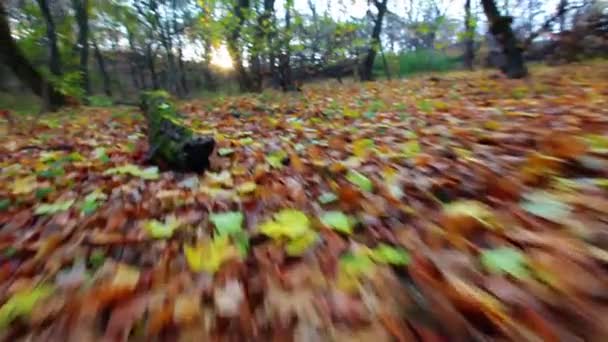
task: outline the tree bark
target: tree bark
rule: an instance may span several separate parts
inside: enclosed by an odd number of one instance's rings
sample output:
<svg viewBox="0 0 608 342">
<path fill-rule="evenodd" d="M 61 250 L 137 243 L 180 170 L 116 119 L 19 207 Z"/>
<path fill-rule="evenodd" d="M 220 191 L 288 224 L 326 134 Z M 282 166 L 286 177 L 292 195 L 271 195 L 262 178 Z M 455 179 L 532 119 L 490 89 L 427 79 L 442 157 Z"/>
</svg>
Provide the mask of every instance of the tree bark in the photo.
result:
<svg viewBox="0 0 608 342">
<path fill-rule="evenodd" d="M 510 78 L 524 78 L 528 73 L 524 61 L 523 54 L 523 50 L 519 44 L 511 27 L 512 17 L 500 15 L 494 0 L 482 0 L 482 5 L 486 16 L 490 25 L 490 31 L 493 35 L 500 46 L 506 61 L 504 65 L 501 67 L 501 71 Z"/>
<path fill-rule="evenodd" d="M 158 77 L 155 66 L 154 56 L 152 52 L 152 48 L 151 43 L 148 43 L 146 47 L 146 58 L 147 66 L 151 74 L 152 84 L 153 89 L 159 89 L 159 82 Z"/>
<path fill-rule="evenodd" d="M 378 52 L 379 47 L 381 43 L 380 38 L 383 23 L 383 19 L 386 13 L 387 9 L 387 0 L 373 0 L 378 12 L 375 20 L 370 43 L 370 46 L 361 66 L 360 73 L 361 81 L 369 81 L 373 80 L 373 75 L 372 71 L 375 58 Z"/>
<path fill-rule="evenodd" d="M 163 91 L 144 92 L 141 97 L 141 107 L 147 120 L 149 149 L 148 156 L 151 161 L 161 166 L 166 166 L 173 170 L 201 172 L 209 167 L 209 156 L 214 152 L 215 142 L 212 137 L 197 135 L 183 123 L 182 117 L 176 110 L 167 93 Z"/>
<path fill-rule="evenodd" d="M 108 97 L 112 96 L 110 79 L 106 68 L 105 61 L 101 52 L 95 40 L 93 38 L 92 42 L 94 49 L 95 58 L 97 62 L 100 71 L 102 75 L 103 81 L 104 92 Z"/>
<path fill-rule="evenodd" d="M 49 52 L 49 68 L 52 74 L 59 76 L 61 75 L 61 59 L 57 43 L 56 27 L 51 13 L 48 4 L 47 0 L 37 0 L 40 9 L 43 17 L 46 23 L 46 34 L 48 42 Z"/>
<path fill-rule="evenodd" d="M 80 64 L 79 69 L 82 78 L 81 83 L 84 90 L 87 95 L 91 95 L 91 91 L 89 79 L 88 65 L 89 49 L 88 37 L 89 33 L 88 12 L 88 0 L 72 0 L 75 13 L 75 17 L 79 28 L 77 44 L 80 55 Z"/>
<path fill-rule="evenodd" d="M 464 43 L 465 47 L 464 60 L 464 65 L 466 69 L 473 70 L 474 60 L 475 56 L 474 47 L 474 39 L 475 33 L 472 16 L 471 9 L 471 0 L 465 0 L 465 38 Z"/>
<path fill-rule="evenodd" d="M 0 2 L 0 43 L 0 61 L 11 69 L 14 74 L 38 96 L 49 102 L 45 104 L 51 110 L 58 108 L 66 103 L 66 97 L 55 89 L 31 64 L 19 48 L 12 36 L 10 26 L 8 20 L 8 14 L 2 2 Z"/>
<path fill-rule="evenodd" d="M 291 26 L 291 10 L 293 2 L 288 1 L 287 5 L 285 9 L 285 21 L 286 25 L 285 30 L 285 36 L 282 43 L 283 49 L 282 53 L 279 56 L 279 63 L 278 70 L 281 89 L 285 92 L 298 90 L 294 82 L 292 77 L 291 62 L 291 52 L 290 45 L 291 37 L 289 33 Z"/>
<path fill-rule="evenodd" d="M 243 58 L 241 50 L 239 46 L 239 39 L 240 41 L 242 27 L 246 19 L 243 11 L 248 9 L 250 4 L 248 0 L 237 0 L 233 9 L 237 22 L 229 34 L 227 41 L 227 46 L 235 67 L 241 91 L 251 91 L 253 87 L 251 80 L 243 64 Z"/>
</svg>

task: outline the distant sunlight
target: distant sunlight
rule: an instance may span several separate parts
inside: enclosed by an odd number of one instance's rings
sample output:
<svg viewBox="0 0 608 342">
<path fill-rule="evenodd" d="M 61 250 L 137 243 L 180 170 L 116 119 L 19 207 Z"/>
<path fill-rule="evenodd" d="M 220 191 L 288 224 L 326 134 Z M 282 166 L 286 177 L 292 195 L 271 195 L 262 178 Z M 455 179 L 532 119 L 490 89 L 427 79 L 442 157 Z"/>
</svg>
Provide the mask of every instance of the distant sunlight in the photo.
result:
<svg viewBox="0 0 608 342">
<path fill-rule="evenodd" d="M 233 69 L 233 62 L 226 46 L 222 44 L 217 48 L 213 48 L 211 54 L 211 64 L 220 68 L 225 69 Z"/>
</svg>

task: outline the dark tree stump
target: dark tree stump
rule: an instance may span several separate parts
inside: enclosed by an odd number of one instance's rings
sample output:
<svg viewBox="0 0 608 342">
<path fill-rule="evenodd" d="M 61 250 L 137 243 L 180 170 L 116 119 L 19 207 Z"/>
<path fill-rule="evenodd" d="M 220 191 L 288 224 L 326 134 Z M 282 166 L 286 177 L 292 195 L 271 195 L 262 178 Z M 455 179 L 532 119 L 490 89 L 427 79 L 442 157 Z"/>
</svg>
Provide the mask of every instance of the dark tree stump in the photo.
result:
<svg viewBox="0 0 608 342">
<path fill-rule="evenodd" d="M 148 158 L 156 164 L 166 166 L 172 170 L 201 172 L 209 167 L 209 157 L 214 152 L 215 142 L 213 137 L 197 135 L 183 123 L 183 117 L 177 111 L 170 98 L 169 94 L 163 91 L 142 92 L 140 104 L 148 123 L 148 137 L 149 147 Z"/>
</svg>

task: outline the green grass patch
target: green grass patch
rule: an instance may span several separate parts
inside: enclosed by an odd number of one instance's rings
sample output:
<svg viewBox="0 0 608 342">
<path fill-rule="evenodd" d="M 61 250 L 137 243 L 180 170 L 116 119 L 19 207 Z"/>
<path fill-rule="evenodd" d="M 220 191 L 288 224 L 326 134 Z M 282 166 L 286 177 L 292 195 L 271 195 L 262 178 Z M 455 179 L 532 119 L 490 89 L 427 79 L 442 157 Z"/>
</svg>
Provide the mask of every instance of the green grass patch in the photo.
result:
<svg viewBox="0 0 608 342">
<path fill-rule="evenodd" d="M 387 63 L 393 76 L 403 77 L 420 73 L 431 72 L 444 72 L 458 69 L 462 63 L 458 56 L 450 56 L 439 51 L 429 50 L 421 50 L 419 51 L 414 51 L 398 54 L 386 54 Z M 375 61 L 373 70 L 375 75 L 381 76 L 385 75 L 383 60 L 380 54 Z"/>
</svg>

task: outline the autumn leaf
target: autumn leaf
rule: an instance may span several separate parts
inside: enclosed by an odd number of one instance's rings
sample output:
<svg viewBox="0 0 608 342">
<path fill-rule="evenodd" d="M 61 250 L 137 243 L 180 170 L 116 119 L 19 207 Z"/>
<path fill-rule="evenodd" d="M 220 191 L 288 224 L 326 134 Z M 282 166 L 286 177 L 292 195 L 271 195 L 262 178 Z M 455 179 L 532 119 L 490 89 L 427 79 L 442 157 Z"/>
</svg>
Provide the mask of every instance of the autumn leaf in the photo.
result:
<svg viewBox="0 0 608 342">
<path fill-rule="evenodd" d="M 37 206 L 34 212 L 37 215 L 50 215 L 69 210 L 75 201 L 72 199 L 70 200 L 57 202 L 50 204 L 41 204 Z"/>
<path fill-rule="evenodd" d="M 277 169 L 281 169 L 283 166 L 283 161 L 289 156 L 286 152 L 282 150 L 278 150 L 273 152 L 266 156 L 266 160 L 270 166 Z"/>
<path fill-rule="evenodd" d="M 355 141 L 354 141 L 352 149 L 353 149 L 353 154 L 357 157 L 362 158 L 367 156 L 373 148 L 374 146 L 374 141 L 371 139 L 359 139 Z"/>
<path fill-rule="evenodd" d="M 318 239 L 318 234 L 311 230 L 310 230 L 293 239 L 286 244 L 285 249 L 288 255 L 293 256 L 299 256 L 305 253 L 312 246 L 313 246 Z"/>
<path fill-rule="evenodd" d="M 192 246 L 188 245 L 183 246 L 185 258 L 191 271 L 196 272 L 200 272 L 204 271 L 210 273 L 214 273 L 219 270 L 219 269 L 223 263 L 231 259 L 237 258 L 239 254 L 236 248 L 231 244 L 228 236 L 218 236 L 212 240 Z"/>
<path fill-rule="evenodd" d="M 521 252 L 515 249 L 506 247 L 489 250 L 483 250 L 480 257 L 482 265 L 491 273 L 502 274 L 508 274 L 519 279 L 524 279 L 530 276 L 527 266 L 526 258 Z"/>
<path fill-rule="evenodd" d="M 0 331 L 6 329 L 11 322 L 18 318 L 28 316 L 38 303 L 48 297 L 51 296 L 54 291 L 53 286 L 42 284 L 31 289 L 19 291 L 11 296 L 0 308 Z"/>
<path fill-rule="evenodd" d="M 17 179 L 16 179 L 12 185 L 12 193 L 17 195 L 31 193 L 38 185 L 38 184 L 36 180 L 36 176 L 29 176 Z"/>
<path fill-rule="evenodd" d="M 236 151 L 232 148 L 222 148 L 218 149 L 218 155 L 223 157 L 228 156 L 234 153 Z"/>
<path fill-rule="evenodd" d="M 416 156 L 421 153 L 421 148 L 419 143 L 417 140 L 413 140 L 408 142 L 403 145 L 403 152 L 406 158 L 412 158 Z"/>
<path fill-rule="evenodd" d="M 330 211 L 322 214 L 321 219 L 322 223 L 331 228 L 337 231 L 347 234 L 351 234 L 353 229 L 353 223 L 354 219 L 348 216 L 341 212 L 337 211 Z"/>
<path fill-rule="evenodd" d="M 448 216 L 458 217 L 459 216 L 470 217 L 475 219 L 481 223 L 488 227 L 494 227 L 494 215 L 491 208 L 484 204 L 480 202 L 472 200 L 461 200 L 454 202 L 450 203 L 444 206 L 444 213 Z"/>
<path fill-rule="evenodd" d="M 522 208 L 532 214 L 543 218 L 547 220 L 557 222 L 559 223 L 569 216 L 572 208 L 567 204 L 562 202 L 555 196 L 543 191 L 537 191 L 524 195 L 524 200 L 521 204 Z"/>
<path fill-rule="evenodd" d="M 159 178 L 159 168 L 154 166 L 142 169 L 135 165 L 131 164 L 109 169 L 104 172 L 104 175 L 113 175 L 118 174 L 125 175 L 129 175 L 147 180 L 154 180 Z"/>
<path fill-rule="evenodd" d="M 373 190 L 373 184 L 369 178 L 368 178 L 364 175 L 354 170 L 349 170 L 346 176 L 347 180 L 356 185 L 362 190 L 368 192 L 374 191 Z"/>
<path fill-rule="evenodd" d="M 150 236 L 156 239 L 163 239 L 172 238 L 173 234 L 180 226 L 181 222 L 173 216 L 169 216 L 163 223 L 157 220 L 149 220 L 144 222 L 143 226 Z"/>
<path fill-rule="evenodd" d="M 398 265 L 407 265 L 410 261 L 410 255 L 405 249 L 391 246 L 385 244 L 381 244 L 371 250 L 370 255 L 371 259 L 376 262 L 385 264 Z"/>
<path fill-rule="evenodd" d="M 260 225 L 259 230 L 262 233 L 274 239 L 279 239 L 283 237 L 290 239 L 295 239 L 307 233 L 310 228 L 310 222 L 307 216 L 303 212 L 292 209 L 284 209 L 274 215 L 272 220 L 268 220 Z"/>
<path fill-rule="evenodd" d="M 242 195 L 251 193 L 255 191 L 257 187 L 257 184 L 254 182 L 246 182 L 241 184 L 236 187 L 237 192 Z"/>
<path fill-rule="evenodd" d="M 242 231 L 242 227 L 244 216 L 242 212 L 225 212 L 223 213 L 212 213 L 209 218 L 211 222 L 215 225 L 216 231 L 220 236 L 225 235 L 233 235 Z"/>
</svg>

